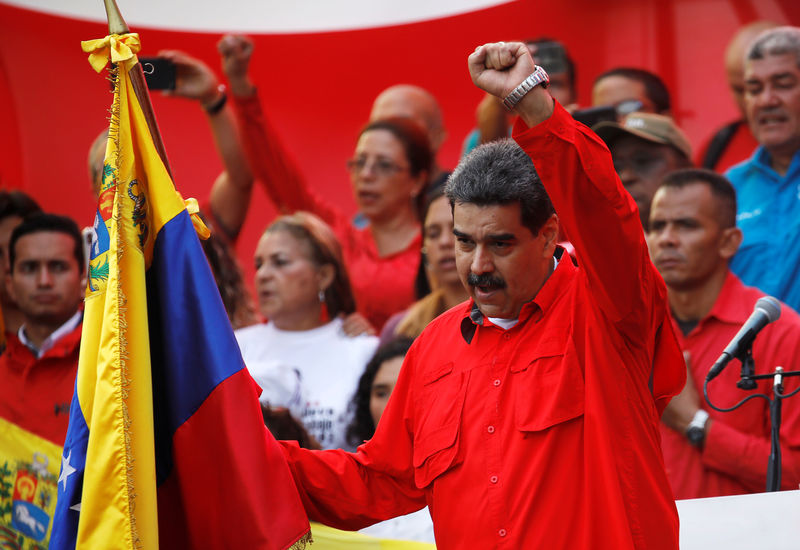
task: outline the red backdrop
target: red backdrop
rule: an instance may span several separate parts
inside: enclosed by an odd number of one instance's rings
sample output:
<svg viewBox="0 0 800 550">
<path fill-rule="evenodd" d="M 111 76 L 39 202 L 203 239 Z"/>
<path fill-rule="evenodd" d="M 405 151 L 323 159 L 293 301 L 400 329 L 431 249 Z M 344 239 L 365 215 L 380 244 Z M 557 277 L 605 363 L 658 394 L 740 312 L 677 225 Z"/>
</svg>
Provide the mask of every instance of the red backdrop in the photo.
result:
<svg viewBox="0 0 800 550">
<path fill-rule="evenodd" d="M 429 89 L 441 102 L 449 135 L 439 159 L 446 168 L 456 164 L 464 136 L 474 124 L 474 110 L 482 94 L 470 84 L 465 57 L 480 43 L 547 35 L 562 40 L 577 63 L 579 102 L 587 105 L 592 81 L 598 73 L 617 65 L 639 66 L 661 74 L 673 94 L 676 117 L 696 148 L 720 125 L 737 115 L 725 84 L 722 57 L 729 38 L 740 25 L 759 18 L 800 25 L 800 3 L 795 0 L 574 0 L 559 2 L 521 0 L 480 11 L 418 23 L 362 30 L 323 33 L 254 35 L 256 46 L 252 70 L 266 108 L 289 149 L 297 156 L 307 177 L 320 192 L 347 211 L 355 211 L 344 166 L 376 93 L 395 82 L 411 82 Z M 105 78 L 93 72 L 80 48 L 80 41 L 106 36 L 106 26 L 0 5 L 0 186 L 21 188 L 35 197 L 45 209 L 73 216 L 82 226 L 90 224 L 94 207 L 85 163 L 88 146 L 104 125 L 111 98 Z M 197 104 L 156 94 L 153 101 L 179 191 L 203 201 L 220 167 L 204 117 Z M 161 48 L 182 49 L 219 69 L 215 46 L 220 35 L 134 28 L 142 36 L 142 55 L 155 55 Z M 250 281 L 250 260 L 258 236 L 275 212 L 257 187 L 238 249 Z"/>
</svg>

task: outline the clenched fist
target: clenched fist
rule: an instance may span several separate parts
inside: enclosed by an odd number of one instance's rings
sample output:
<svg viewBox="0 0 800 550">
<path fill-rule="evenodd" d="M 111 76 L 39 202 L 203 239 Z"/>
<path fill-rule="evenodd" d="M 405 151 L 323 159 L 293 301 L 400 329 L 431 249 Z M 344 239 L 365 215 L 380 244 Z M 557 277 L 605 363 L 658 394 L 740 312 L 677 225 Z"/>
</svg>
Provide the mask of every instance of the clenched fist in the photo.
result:
<svg viewBox="0 0 800 550">
<path fill-rule="evenodd" d="M 524 80 L 535 71 L 536 67 L 527 46 L 520 42 L 499 42 L 481 45 L 468 57 L 468 66 L 472 80 L 476 86 L 500 99 L 504 99 Z M 535 86 L 517 105 L 514 109 L 530 128 L 549 118 L 553 111 L 553 101 L 549 94 L 540 86 Z"/>
</svg>

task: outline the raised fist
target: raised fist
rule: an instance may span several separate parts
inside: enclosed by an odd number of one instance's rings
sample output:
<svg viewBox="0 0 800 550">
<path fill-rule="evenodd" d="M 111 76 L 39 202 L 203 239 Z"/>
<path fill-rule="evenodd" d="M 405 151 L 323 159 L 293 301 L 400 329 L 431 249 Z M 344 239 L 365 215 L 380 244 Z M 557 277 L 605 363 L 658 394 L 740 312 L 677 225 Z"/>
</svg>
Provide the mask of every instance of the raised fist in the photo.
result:
<svg viewBox="0 0 800 550">
<path fill-rule="evenodd" d="M 471 77 L 476 86 L 497 97 L 503 99 L 536 69 L 528 48 L 523 42 L 500 42 L 486 44 L 478 47 L 468 58 L 468 65 Z"/>
<path fill-rule="evenodd" d="M 250 92 L 251 85 L 248 76 L 248 71 L 250 59 L 252 55 L 254 47 L 253 43 L 248 37 L 240 35 L 225 35 L 218 43 L 217 47 L 221 57 L 222 67 L 223 71 L 227 77 L 233 91 L 237 95 L 244 95 Z"/>
</svg>

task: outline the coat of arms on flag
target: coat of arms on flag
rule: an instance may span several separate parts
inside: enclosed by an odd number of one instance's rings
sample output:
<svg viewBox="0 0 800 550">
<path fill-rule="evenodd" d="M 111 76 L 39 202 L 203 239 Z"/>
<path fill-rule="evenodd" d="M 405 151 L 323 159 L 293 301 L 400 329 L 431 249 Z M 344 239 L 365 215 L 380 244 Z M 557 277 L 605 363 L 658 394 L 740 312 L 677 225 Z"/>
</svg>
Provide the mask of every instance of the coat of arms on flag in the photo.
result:
<svg viewBox="0 0 800 550">
<path fill-rule="evenodd" d="M 60 447 L 5 420 L 0 417 L 0 548 L 7 549 L 34 550 L 47 548 L 55 509 L 61 452 Z"/>
</svg>

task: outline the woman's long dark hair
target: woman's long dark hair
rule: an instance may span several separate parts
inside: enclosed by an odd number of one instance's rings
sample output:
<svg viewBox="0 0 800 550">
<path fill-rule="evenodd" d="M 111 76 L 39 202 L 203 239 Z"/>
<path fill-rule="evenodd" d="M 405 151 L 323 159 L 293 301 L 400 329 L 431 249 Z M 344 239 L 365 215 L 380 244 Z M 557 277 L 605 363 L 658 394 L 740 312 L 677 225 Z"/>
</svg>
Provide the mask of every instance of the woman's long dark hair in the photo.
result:
<svg viewBox="0 0 800 550">
<path fill-rule="evenodd" d="M 413 339 L 402 337 L 398 337 L 380 346 L 367 364 L 361 377 L 355 394 L 349 407 L 354 411 L 352 422 L 347 426 L 346 435 L 347 441 L 352 445 L 359 445 L 373 436 L 376 428 L 370 410 L 370 401 L 372 385 L 379 369 L 383 363 L 396 357 L 404 357 L 413 343 Z"/>
</svg>

